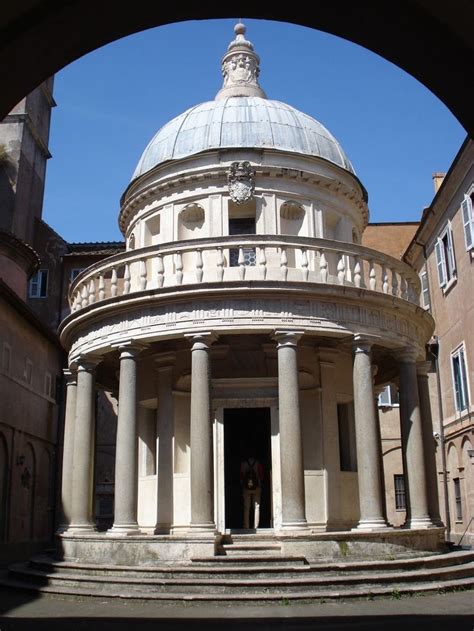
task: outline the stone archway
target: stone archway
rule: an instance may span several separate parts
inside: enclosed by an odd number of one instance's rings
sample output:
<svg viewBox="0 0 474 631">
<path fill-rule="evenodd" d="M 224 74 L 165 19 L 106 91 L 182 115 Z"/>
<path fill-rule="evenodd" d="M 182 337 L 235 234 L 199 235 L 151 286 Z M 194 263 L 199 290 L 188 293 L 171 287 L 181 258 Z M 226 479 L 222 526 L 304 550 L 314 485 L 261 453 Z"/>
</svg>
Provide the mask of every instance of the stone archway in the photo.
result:
<svg viewBox="0 0 474 631">
<path fill-rule="evenodd" d="M 280 9 L 272 2 L 262 2 L 246 9 L 245 16 L 291 22 L 331 33 L 359 44 L 377 53 L 410 73 L 440 98 L 470 133 L 474 136 L 474 113 L 470 100 L 465 97 L 474 64 L 474 42 L 470 31 L 474 18 L 474 5 L 458 0 L 451 0 L 448 10 L 443 0 L 400 0 L 395 7 L 390 3 L 375 3 L 369 0 L 351 4 L 336 1 L 320 4 L 316 13 L 310 8 L 284 6 Z M 7 114 L 14 105 L 42 81 L 84 54 L 124 36 L 152 27 L 183 20 L 235 17 L 235 10 L 220 4 L 219 9 L 198 5 L 160 5 L 159 10 L 146 0 L 136 0 L 133 5 L 119 4 L 112 0 L 102 0 L 100 11 L 92 0 L 19 0 L 0 15 L 0 79 L 2 87 L 0 99 L 0 118 Z"/>
</svg>

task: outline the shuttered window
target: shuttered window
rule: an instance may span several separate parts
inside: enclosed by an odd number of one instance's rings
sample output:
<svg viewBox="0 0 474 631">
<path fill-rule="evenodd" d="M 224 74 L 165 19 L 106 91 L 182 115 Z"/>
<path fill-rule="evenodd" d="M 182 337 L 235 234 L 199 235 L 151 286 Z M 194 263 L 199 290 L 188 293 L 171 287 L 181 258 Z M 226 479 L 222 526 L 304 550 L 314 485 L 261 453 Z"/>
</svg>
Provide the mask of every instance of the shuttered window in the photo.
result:
<svg viewBox="0 0 474 631">
<path fill-rule="evenodd" d="M 438 273 L 440 287 L 445 287 L 455 276 L 456 268 L 451 225 L 449 221 L 446 227 L 437 240 L 435 244 L 435 249 Z"/>
<path fill-rule="evenodd" d="M 471 250 L 474 246 L 474 228 L 473 207 L 473 203 L 472 196 L 468 196 L 466 195 L 461 205 L 463 223 L 466 247 L 467 250 Z"/>
</svg>

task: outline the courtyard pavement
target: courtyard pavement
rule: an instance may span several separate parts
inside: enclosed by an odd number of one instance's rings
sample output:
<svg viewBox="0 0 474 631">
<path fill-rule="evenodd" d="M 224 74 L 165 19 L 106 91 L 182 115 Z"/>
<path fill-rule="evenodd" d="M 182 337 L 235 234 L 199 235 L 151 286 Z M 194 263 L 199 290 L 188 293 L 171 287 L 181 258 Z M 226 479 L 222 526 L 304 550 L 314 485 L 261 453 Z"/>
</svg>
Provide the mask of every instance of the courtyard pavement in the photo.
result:
<svg viewBox="0 0 474 631">
<path fill-rule="evenodd" d="M 427 630 L 474 631 L 474 591 L 468 591 L 401 598 L 301 604 L 291 604 L 285 599 L 275 604 L 250 605 L 189 603 L 172 605 L 165 605 L 157 602 L 127 601 L 113 599 L 42 595 L 0 588 L 0 631 L 53 631 L 64 629 L 71 631 L 82 630 L 92 631 L 127 630 L 179 631 L 196 630 L 216 631 L 222 629 L 226 631 L 299 631 L 317 629 L 336 631 L 345 629 L 379 631 L 423 631 Z"/>
</svg>

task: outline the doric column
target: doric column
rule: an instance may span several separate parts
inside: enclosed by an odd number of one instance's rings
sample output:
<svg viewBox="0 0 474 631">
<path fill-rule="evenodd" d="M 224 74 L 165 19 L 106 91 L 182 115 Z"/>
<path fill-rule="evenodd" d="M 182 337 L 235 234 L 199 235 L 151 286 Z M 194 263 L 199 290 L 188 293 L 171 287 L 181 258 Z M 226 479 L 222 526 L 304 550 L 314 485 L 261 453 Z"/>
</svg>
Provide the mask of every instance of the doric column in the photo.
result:
<svg viewBox="0 0 474 631">
<path fill-rule="evenodd" d="M 66 380 L 66 400 L 64 424 L 64 429 L 62 463 L 61 502 L 62 510 L 61 523 L 57 532 L 61 532 L 66 530 L 71 520 L 72 510 L 73 484 L 74 435 L 76 411 L 77 377 L 75 368 L 71 367 L 72 368 L 63 370 L 63 374 Z"/>
<path fill-rule="evenodd" d="M 297 354 L 297 344 L 303 333 L 302 331 L 275 331 L 273 337 L 277 341 L 278 359 L 279 424 L 280 428 L 281 483 L 282 495 L 282 530 L 298 530 L 307 528 L 305 505 L 304 470 L 300 413 Z"/>
<path fill-rule="evenodd" d="M 131 342 L 119 346 L 120 360 L 119 395 L 116 443 L 114 521 L 113 527 L 108 531 L 111 535 L 120 535 L 137 534 L 139 530 L 137 520 L 138 482 L 138 438 L 137 427 L 138 423 L 137 414 L 137 357 L 143 349 L 142 345 Z"/>
<path fill-rule="evenodd" d="M 437 472 L 435 448 L 436 443 L 434 438 L 428 378 L 428 372 L 432 366 L 430 361 L 417 363 L 417 379 L 422 428 L 427 490 L 429 516 L 434 524 L 440 526 L 444 526 L 440 516 L 438 486 L 438 476 Z"/>
<path fill-rule="evenodd" d="M 74 440 L 73 476 L 70 531 L 92 531 L 96 529 L 93 520 L 93 489 L 94 467 L 95 433 L 95 369 L 100 359 L 88 357 L 83 357 L 77 363 L 77 377 L 76 408 Z"/>
<path fill-rule="evenodd" d="M 155 360 L 158 374 L 157 395 L 158 402 L 157 411 L 157 520 L 155 534 L 169 534 L 173 521 L 173 445 L 174 423 L 173 388 L 173 368 L 175 360 L 175 353 L 161 353 Z"/>
<path fill-rule="evenodd" d="M 371 342 L 362 336 L 357 335 L 354 339 L 353 349 L 354 353 L 353 376 L 356 439 L 360 513 L 360 519 L 357 529 L 372 530 L 388 527 L 384 517 L 381 469 L 382 471 L 380 437 L 374 404 L 373 371 L 371 361 Z"/>
<path fill-rule="evenodd" d="M 191 518 L 190 529 L 199 532 L 215 533 L 214 510 L 213 440 L 212 432 L 210 382 L 211 377 L 210 356 L 210 346 L 218 338 L 213 332 L 202 332 L 194 334 L 187 335 L 192 345 L 191 354 L 191 407 L 190 411 L 191 483 Z"/>
<path fill-rule="evenodd" d="M 320 388 L 318 392 L 320 400 L 321 423 L 324 440 L 322 441 L 323 449 L 323 466 L 325 471 L 326 481 L 325 487 L 326 491 L 326 530 L 335 530 L 340 528 L 341 516 L 341 493 L 340 456 L 338 422 L 338 412 L 336 394 L 336 359 L 339 352 L 338 349 L 319 347 L 317 350 L 320 374 Z"/>
<path fill-rule="evenodd" d="M 407 349 L 398 354 L 399 358 L 399 382 L 402 449 L 406 485 L 407 515 L 406 526 L 411 528 L 428 527 L 432 525 L 429 515 L 423 442 L 423 436 L 416 371 L 416 363 L 417 351 L 412 349 Z"/>
</svg>

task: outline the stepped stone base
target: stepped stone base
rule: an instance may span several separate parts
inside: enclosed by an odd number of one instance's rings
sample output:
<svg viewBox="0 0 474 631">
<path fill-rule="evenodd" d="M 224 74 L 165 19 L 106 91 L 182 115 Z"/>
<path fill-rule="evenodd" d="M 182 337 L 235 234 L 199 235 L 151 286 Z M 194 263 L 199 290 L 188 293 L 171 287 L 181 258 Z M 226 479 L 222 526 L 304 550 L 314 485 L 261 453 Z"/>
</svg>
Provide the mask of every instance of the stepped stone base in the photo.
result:
<svg viewBox="0 0 474 631">
<path fill-rule="evenodd" d="M 365 532 L 291 533 L 274 533 L 267 535 L 242 535 L 236 536 L 208 535 L 188 537 L 184 535 L 132 535 L 125 538 L 106 534 L 61 533 L 57 539 L 56 555 L 57 559 L 91 563 L 133 566 L 152 565 L 163 562 L 189 562 L 193 559 L 220 555 L 241 554 L 271 555 L 277 557 L 303 557 L 310 561 L 325 559 L 329 560 L 348 559 L 366 559 L 408 556 L 414 552 L 442 552 L 446 550 L 443 528 L 420 529 L 422 530 L 389 529 L 385 531 Z"/>
</svg>

